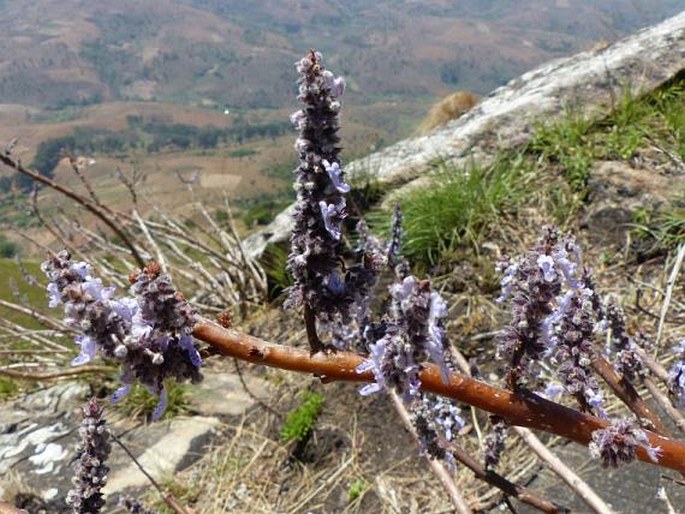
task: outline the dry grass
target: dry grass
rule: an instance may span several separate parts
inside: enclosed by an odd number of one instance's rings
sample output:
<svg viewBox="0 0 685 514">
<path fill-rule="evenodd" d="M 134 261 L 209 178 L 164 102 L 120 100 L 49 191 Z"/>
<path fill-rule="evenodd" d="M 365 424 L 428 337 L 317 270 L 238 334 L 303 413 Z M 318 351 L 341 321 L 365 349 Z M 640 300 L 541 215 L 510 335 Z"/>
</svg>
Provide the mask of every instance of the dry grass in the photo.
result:
<svg viewBox="0 0 685 514">
<path fill-rule="evenodd" d="M 420 134 L 425 134 L 436 128 L 444 125 L 451 121 L 459 118 L 479 103 L 480 97 L 473 93 L 466 91 L 456 91 L 442 99 L 431 107 L 428 115 L 419 125 L 416 132 Z"/>
</svg>

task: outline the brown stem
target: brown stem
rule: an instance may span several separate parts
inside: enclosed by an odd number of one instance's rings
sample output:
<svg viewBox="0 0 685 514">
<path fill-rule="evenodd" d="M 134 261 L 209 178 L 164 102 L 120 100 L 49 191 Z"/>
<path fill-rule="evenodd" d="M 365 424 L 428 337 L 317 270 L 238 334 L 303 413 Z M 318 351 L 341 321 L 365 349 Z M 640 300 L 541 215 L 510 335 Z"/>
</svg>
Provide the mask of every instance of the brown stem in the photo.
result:
<svg viewBox="0 0 685 514">
<path fill-rule="evenodd" d="M 563 513 L 571 512 L 567 508 L 557 505 L 537 495 L 537 494 L 523 486 L 511 482 L 504 477 L 491 470 L 487 470 L 475 459 L 460 446 L 456 444 L 450 444 L 450 450 L 456 459 L 472 470 L 476 477 L 503 491 L 506 495 L 514 497 L 523 503 L 525 503 L 545 513 Z"/>
<path fill-rule="evenodd" d="M 420 375 L 421 389 L 454 399 L 503 417 L 509 424 L 542 430 L 585 445 L 590 442 L 594 431 L 609 426 L 608 422 L 549 401 L 531 393 L 515 393 L 497 388 L 453 372 L 447 384 L 442 381 L 440 371 L 435 365 L 426 364 Z M 195 337 L 215 347 L 221 354 L 255 363 L 297 372 L 312 373 L 327 381 L 339 380 L 359 382 L 372 382 L 374 378 L 371 372 L 357 373 L 356 369 L 364 360 L 363 356 L 347 352 L 320 352 L 312 354 L 308 351 L 266 342 L 233 329 L 225 329 L 212 322 L 202 320 L 194 328 Z M 658 465 L 685 473 L 685 444 L 645 430 L 650 446 L 662 448 Z M 641 447 L 637 451 L 637 458 L 648 463 L 653 463 L 645 449 Z"/>
<path fill-rule="evenodd" d="M 685 417 L 679 410 L 675 408 L 666 394 L 661 391 L 656 383 L 649 377 L 645 377 L 642 381 L 654 399 L 669 416 L 681 432 L 685 432 Z"/>
<path fill-rule="evenodd" d="M 639 395 L 632 384 L 619 375 L 604 357 L 600 356 L 592 362 L 595 370 L 611 388 L 614 392 L 640 419 L 648 421 L 654 431 L 660 434 L 670 436 L 669 432 L 659 417 L 655 414 L 651 408 Z"/>
<path fill-rule="evenodd" d="M 306 301 L 304 303 L 304 317 L 306 332 L 312 355 L 321 351 L 325 348 L 318 337 L 316 329 L 316 321 L 315 314 Z"/>
</svg>

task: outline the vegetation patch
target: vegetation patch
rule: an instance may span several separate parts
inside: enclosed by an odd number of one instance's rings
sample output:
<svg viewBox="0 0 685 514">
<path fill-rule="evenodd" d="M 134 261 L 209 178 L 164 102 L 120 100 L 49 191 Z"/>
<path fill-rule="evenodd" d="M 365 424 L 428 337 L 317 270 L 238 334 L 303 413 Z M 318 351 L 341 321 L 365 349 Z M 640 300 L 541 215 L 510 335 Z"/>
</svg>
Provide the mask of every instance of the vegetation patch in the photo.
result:
<svg viewBox="0 0 685 514">
<path fill-rule="evenodd" d="M 653 148 L 663 158 L 682 163 L 685 153 L 685 102 L 682 82 L 675 82 L 654 93 L 640 97 L 627 93 L 618 102 L 611 114 L 603 120 L 584 116 L 571 108 L 560 122 L 538 124 L 529 148 L 533 154 L 558 167 L 569 185 L 585 199 L 589 192 L 587 188 L 592 164 L 598 160 L 618 160 L 629 161 L 639 156 L 645 148 Z"/>
<path fill-rule="evenodd" d="M 429 184 L 411 192 L 399 200 L 405 217 L 405 239 L 404 254 L 411 260 L 424 260 L 434 265 L 461 245 L 477 245 L 493 231 L 503 216 L 515 212 L 522 199 L 532 190 L 530 164 L 520 155 L 506 156 L 502 155 L 493 164 L 483 167 L 473 163 L 465 169 L 444 162 L 437 164 Z"/>
<path fill-rule="evenodd" d="M 152 393 L 139 383 L 136 383 L 131 389 L 130 393 L 123 398 L 117 406 L 117 410 L 130 417 L 139 417 L 150 418 L 152 414 L 159 402 L 159 396 Z M 165 385 L 168 401 L 168 405 L 161 419 L 168 419 L 181 414 L 186 414 L 190 411 L 186 385 L 177 383 L 176 381 L 170 380 Z"/>
<path fill-rule="evenodd" d="M 315 425 L 317 418 L 321 414 L 325 400 L 321 394 L 316 392 L 304 391 L 301 395 L 301 403 L 297 408 L 288 413 L 280 433 L 281 439 L 284 442 L 296 441 L 300 442 L 308 438 Z"/>
</svg>

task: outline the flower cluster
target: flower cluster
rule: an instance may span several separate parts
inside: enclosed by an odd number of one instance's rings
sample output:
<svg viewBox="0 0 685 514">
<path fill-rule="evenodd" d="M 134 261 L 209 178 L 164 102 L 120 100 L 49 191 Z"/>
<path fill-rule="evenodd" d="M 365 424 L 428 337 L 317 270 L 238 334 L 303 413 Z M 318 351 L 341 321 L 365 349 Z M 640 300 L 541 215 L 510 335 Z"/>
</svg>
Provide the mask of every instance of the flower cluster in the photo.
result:
<svg viewBox="0 0 685 514">
<path fill-rule="evenodd" d="M 344 194 L 350 190 L 344 179 L 339 157 L 338 117 L 341 105 L 339 100 L 344 90 L 344 81 L 324 68 L 320 52 L 310 51 L 296 66 L 299 73 L 299 98 L 304 104 L 304 108 L 292 115 L 291 120 L 299 132 L 295 145 L 301 162 L 295 171 L 296 177 L 297 204 L 294 215 L 294 227 L 291 238 L 291 250 L 287 266 L 294 279 L 294 285 L 290 288 L 287 306 L 296 307 L 304 302 L 321 319 L 332 319 L 339 315 L 346 320 L 351 302 L 350 290 L 352 286 L 340 271 L 339 248 L 342 231 L 342 223 L 346 216 L 346 204 Z"/>
<path fill-rule="evenodd" d="M 606 428 L 594 431 L 589 446 L 590 453 L 593 458 L 601 458 L 603 467 L 617 467 L 623 463 L 629 463 L 635 459 L 636 452 L 639 447 L 643 447 L 653 462 L 657 463 L 662 449 L 658 447 L 652 447 L 649 443 L 646 433 L 639 427 L 635 419 L 623 419 Z"/>
<path fill-rule="evenodd" d="M 485 465 L 486 469 L 493 469 L 499 462 L 506 445 L 506 439 L 508 426 L 503 418 L 494 415 L 490 417 L 492 427 L 490 433 L 486 435 L 483 441 L 483 450 L 485 461 Z"/>
<path fill-rule="evenodd" d="M 151 263 L 139 274 L 131 276 L 131 296 L 114 298 L 114 287 L 104 287 L 101 280 L 93 276 L 91 266 L 84 262 L 72 262 L 68 252 L 63 251 L 44 262 L 42 268 L 51 282 L 48 286 L 51 307 L 64 306 L 66 325 L 81 333 L 75 340 L 82 350 L 73 362 L 74 366 L 93 360 L 98 350 L 103 357 L 117 360 L 122 366 L 121 379 L 124 385 L 113 394 L 113 402 L 127 394 L 136 379 L 161 399 L 153 414 L 153 419 L 160 418 L 166 407 L 166 393 L 164 381 L 169 378 L 196 382 L 201 380 L 200 367 L 202 362 L 191 335 L 196 315 L 180 293 L 175 291 L 168 276 L 162 273 L 158 265 Z"/>
<path fill-rule="evenodd" d="M 613 360 L 615 369 L 627 380 L 632 381 L 637 377 L 643 376 L 645 373 L 643 361 L 636 351 L 637 343 L 632 337 L 628 335 L 626 328 L 624 315 L 619 306 L 615 302 L 609 301 L 605 313 L 605 319 L 607 327 L 610 331 L 610 335 L 605 352 Z"/>
<path fill-rule="evenodd" d="M 411 409 L 411 417 L 412 423 L 416 430 L 421 451 L 433 459 L 445 459 L 448 463 L 455 464 L 451 453 L 446 448 L 456 437 L 465 424 L 460 414 L 460 410 L 452 401 L 423 394 L 419 401 L 413 403 Z"/>
<path fill-rule="evenodd" d="M 79 429 L 81 441 L 78 447 L 79 456 L 73 480 L 75 488 L 68 492 L 66 502 L 71 507 L 74 514 L 90 514 L 99 512 L 106 502 L 101 491 L 106 484 L 109 469 L 105 464 L 112 448 L 109 442 L 109 433 L 102 416 L 103 408 L 95 398 L 91 398 L 82 409 L 84 418 Z"/>
<path fill-rule="evenodd" d="M 502 280 L 503 293 L 500 302 L 509 298 L 512 318 L 501 339 L 498 354 L 510 362 L 509 383 L 511 388 L 541 386 L 536 363 L 545 358 L 549 358 L 565 391 L 577 399 L 582 409 L 604 415 L 602 391 L 592 369 L 592 363 L 596 356 L 592 337 L 601 326 L 598 322 L 604 315 L 600 300 L 588 271 L 582 268 L 580 250 L 574 238 L 551 227 L 544 227 L 542 236 L 535 248 L 520 258 L 506 260 L 498 266 L 504 276 Z"/>
<path fill-rule="evenodd" d="M 669 388 L 671 392 L 675 397 L 679 406 L 681 409 L 685 408 L 685 339 L 673 348 L 678 357 L 669 371 Z"/>
<path fill-rule="evenodd" d="M 431 360 L 441 368 L 444 380 L 447 381 L 452 365 L 449 344 L 445 332 L 443 320 L 447 313 L 447 305 L 438 293 L 432 290 L 428 280 L 420 280 L 410 275 L 401 282 L 390 286 L 390 293 L 392 301 L 389 314 L 384 321 L 368 325 L 364 335 L 370 356 L 357 368 L 360 373 L 372 370 L 376 381 L 360 389 L 361 394 L 367 395 L 388 388 L 395 389 L 407 401 L 417 397 L 420 385 L 419 374 L 423 362 Z"/>
</svg>

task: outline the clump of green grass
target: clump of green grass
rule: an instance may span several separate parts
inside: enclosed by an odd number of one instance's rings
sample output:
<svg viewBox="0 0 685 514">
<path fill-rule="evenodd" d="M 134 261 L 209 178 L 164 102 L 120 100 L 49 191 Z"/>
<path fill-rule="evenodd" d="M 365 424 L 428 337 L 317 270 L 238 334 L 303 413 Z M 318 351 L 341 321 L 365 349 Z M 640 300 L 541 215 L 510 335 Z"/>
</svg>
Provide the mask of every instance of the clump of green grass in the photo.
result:
<svg viewBox="0 0 685 514">
<path fill-rule="evenodd" d="M 321 414 L 325 400 L 321 394 L 316 392 L 304 391 L 301 395 L 301 402 L 299 406 L 290 412 L 288 414 L 281 430 L 280 437 L 283 442 L 295 441 L 300 442 L 306 440 L 309 436 L 315 425 L 317 418 Z"/>
<path fill-rule="evenodd" d="M 18 245 L 12 241 L 8 239 L 2 234 L 0 234 L 0 258 L 13 258 L 18 254 L 20 249 Z"/>
<path fill-rule="evenodd" d="M 0 377 L 0 400 L 5 400 L 10 398 L 16 394 L 20 390 L 19 386 L 17 382 L 11 378 L 7 377 Z"/>
<path fill-rule="evenodd" d="M 421 260 L 433 265 L 462 245 L 478 246 L 506 213 L 513 213 L 526 194 L 530 192 L 531 164 L 520 155 L 501 155 L 493 164 L 483 167 L 473 164 L 465 169 L 455 167 L 448 163 L 439 163 L 429 185 L 410 192 L 400 199 L 405 221 L 405 239 L 403 251 L 406 257 L 413 261 Z"/>
<path fill-rule="evenodd" d="M 150 418 L 160 399 L 137 382 L 131 389 L 130 393 L 117 405 L 117 409 L 126 415 L 133 418 L 140 417 Z M 163 415 L 162 419 L 168 419 L 178 415 L 189 413 L 189 403 L 187 395 L 188 387 L 186 384 L 179 384 L 174 381 L 167 381 L 166 386 L 168 401 L 168 405 Z"/>
<path fill-rule="evenodd" d="M 530 144 L 530 151 L 538 154 L 545 160 L 557 163 L 563 171 L 564 177 L 575 192 L 585 191 L 590 175 L 590 168 L 596 157 L 596 150 L 590 134 L 594 121 L 573 110 L 567 110 L 566 114 L 563 119 L 559 122 L 549 124 L 541 123 L 536 126 L 535 132 Z"/>
<path fill-rule="evenodd" d="M 269 300 L 275 299 L 292 284 L 292 275 L 286 270 L 289 248 L 281 244 L 274 244 L 267 247 L 261 257 L 260 263 L 267 277 L 269 290 Z"/>
<path fill-rule="evenodd" d="M 648 95 L 637 96 L 628 91 L 619 99 L 610 115 L 601 120 L 583 115 L 570 108 L 561 120 L 550 123 L 538 123 L 528 151 L 546 161 L 558 165 L 565 179 L 575 192 L 587 198 L 591 167 L 596 160 L 629 160 L 636 156 L 640 149 L 652 145 L 657 145 L 673 153 L 681 159 L 685 158 L 685 104 L 682 83 L 676 82 Z"/>
<path fill-rule="evenodd" d="M 633 236 L 643 241 L 648 247 L 647 254 L 652 254 L 671 251 L 685 243 L 685 192 L 671 204 L 665 208 L 653 209 L 639 209 L 633 215 L 634 224 L 632 232 Z"/>
<path fill-rule="evenodd" d="M 368 487 L 367 483 L 363 478 L 359 478 L 350 484 L 348 491 L 348 495 L 347 493 L 348 502 L 353 502 L 362 496 L 362 495 Z"/>
</svg>

